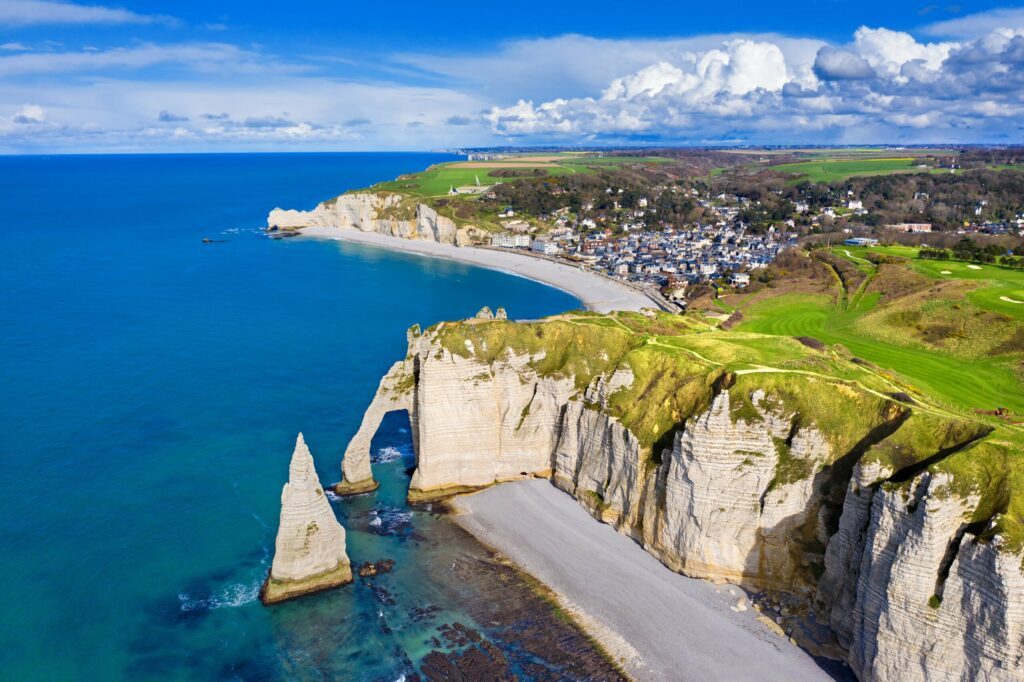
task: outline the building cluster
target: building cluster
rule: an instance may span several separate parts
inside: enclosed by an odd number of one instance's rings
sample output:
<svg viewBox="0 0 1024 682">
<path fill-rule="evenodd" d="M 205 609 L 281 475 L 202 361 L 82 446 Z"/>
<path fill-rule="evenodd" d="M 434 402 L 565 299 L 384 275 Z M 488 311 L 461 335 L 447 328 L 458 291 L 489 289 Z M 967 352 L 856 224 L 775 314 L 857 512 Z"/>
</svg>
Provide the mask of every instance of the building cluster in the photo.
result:
<svg viewBox="0 0 1024 682">
<path fill-rule="evenodd" d="M 752 233 L 727 207 L 714 213 L 719 219 L 715 224 L 698 224 L 685 227 L 650 228 L 644 219 L 644 209 L 620 212 L 613 226 L 590 218 L 574 219 L 565 211 L 549 217 L 553 222 L 553 228 L 543 233 L 525 220 L 506 220 L 502 224 L 506 231 L 491 236 L 491 246 L 500 248 L 528 249 L 535 254 L 562 259 L 615 278 L 644 285 L 653 285 L 679 291 L 692 283 L 715 283 L 743 287 L 749 283 L 751 271 L 766 267 L 782 249 L 796 244 L 799 235 L 786 225 L 777 230 L 774 226 L 762 234 Z M 501 216 L 512 217 L 513 211 L 507 210 Z"/>
</svg>

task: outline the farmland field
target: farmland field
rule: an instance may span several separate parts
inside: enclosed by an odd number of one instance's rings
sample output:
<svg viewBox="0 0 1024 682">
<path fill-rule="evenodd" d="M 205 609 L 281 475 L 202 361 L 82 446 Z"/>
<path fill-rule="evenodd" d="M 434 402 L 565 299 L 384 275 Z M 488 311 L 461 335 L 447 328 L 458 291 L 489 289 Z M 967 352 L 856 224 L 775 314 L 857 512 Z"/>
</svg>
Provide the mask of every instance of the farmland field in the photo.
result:
<svg viewBox="0 0 1024 682">
<path fill-rule="evenodd" d="M 514 156 L 507 159 L 490 161 L 454 162 L 437 165 L 418 173 L 375 185 L 374 190 L 394 191 L 424 197 L 445 195 L 452 187 L 475 185 L 478 179 L 480 184 L 485 185 L 512 181 L 516 178 L 492 175 L 497 170 L 518 170 L 526 172 L 536 169 L 542 170 L 546 176 L 559 176 L 576 173 L 589 173 L 598 168 L 607 168 L 633 163 L 655 164 L 666 163 L 668 159 L 653 157 L 600 157 L 566 153 L 560 154 Z"/>
<path fill-rule="evenodd" d="M 842 181 L 851 177 L 901 173 L 949 172 L 945 169 L 919 168 L 919 159 L 912 157 L 903 157 L 899 158 L 870 158 L 837 160 L 829 159 L 782 164 L 771 167 L 775 170 L 790 173 L 810 181 L 828 183 Z"/>
</svg>

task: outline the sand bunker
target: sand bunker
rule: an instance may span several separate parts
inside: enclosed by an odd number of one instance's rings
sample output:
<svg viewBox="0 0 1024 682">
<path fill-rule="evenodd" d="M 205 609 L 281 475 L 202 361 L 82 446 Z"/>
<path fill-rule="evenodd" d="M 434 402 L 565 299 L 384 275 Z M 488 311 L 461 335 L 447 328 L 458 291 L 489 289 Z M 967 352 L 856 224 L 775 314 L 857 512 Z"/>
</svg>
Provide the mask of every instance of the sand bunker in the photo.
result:
<svg viewBox="0 0 1024 682">
<path fill-rule="evenodd" d="M 975 265 L 967 265 L 967 268 L 975 270 L 980 270 L 982 269 L 981 266 Z"/>
<path fill-rule="evenodd" d="M 1018 304 L 1024 304 L 1024 301 L 1017 300 L 1006 296 L 1000 296 L 1000 300 L 1011 303 Z"/>
<path fill-rule="evenodd" d="M 952 272 L 947 270 L 943 270 L 942 272 L 941 270 L 941 274 L 946 275 L 951 275 L 952 273 Z"/>
</svg>

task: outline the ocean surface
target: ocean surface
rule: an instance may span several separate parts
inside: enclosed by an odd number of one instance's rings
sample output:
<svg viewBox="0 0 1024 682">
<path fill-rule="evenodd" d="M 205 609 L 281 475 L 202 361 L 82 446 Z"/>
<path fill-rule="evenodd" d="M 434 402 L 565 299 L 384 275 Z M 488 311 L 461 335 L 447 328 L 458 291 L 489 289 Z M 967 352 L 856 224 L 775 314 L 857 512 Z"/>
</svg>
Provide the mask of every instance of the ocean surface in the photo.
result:
<svg viewBox="0 0 1024 682">
<path fill-rule="evenodd" d="M 527 677 L 558 677 L 585 650 L 542 651 L 516 616 L 537 611 L 537 596 L 442 515 L 408 509 L 403 500 L 413 459 L 406 420 L 389 416 L 374 442 L 375 471 L 383 486 L 376 494 L 332 503 L 348 531 L 350 557 L 355 564 L 389 558 L 397 561 L 393 572 L 334 591 L 265 609 L 256 598 L 272 555 L 280 497 L 296 435 L 303 431 L 325 486 L 338 480 L 341 454 L 385 370 L 404 353 L 406 327 L 473 315 L 482 305 L 505 306 L 514 317 L 533 318 L 579 306 L 577 300 L 562 292 L 517 277 L 445 261 L 395 254 L 365 246 L 303 239 L 270 240 L 258 231 L 274 206 L 306 208 L 341 191 L 385 180 L 454 157 L 426 154 L 269 154 L 241 155 L 0 157 L 0 455 L 0 611 L 0 678 L 21 680 L 210 679 L 413 679 L 430 651 L 457 652 L 467 643 L 448 627 L 457 622 L 497 644 L 509 669 Z"/>
</svg>

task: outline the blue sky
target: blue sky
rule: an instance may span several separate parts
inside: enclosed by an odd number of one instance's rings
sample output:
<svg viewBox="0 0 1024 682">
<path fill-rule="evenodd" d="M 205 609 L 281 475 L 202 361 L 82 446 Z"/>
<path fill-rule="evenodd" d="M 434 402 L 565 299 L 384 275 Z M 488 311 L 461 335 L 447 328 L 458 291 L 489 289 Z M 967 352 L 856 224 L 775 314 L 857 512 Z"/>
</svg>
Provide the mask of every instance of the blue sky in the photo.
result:
<svg viewBox="0 0 1024 682">
<path fill-rule="evenodd" d="M 511 144 L 807 144 L 1024 142 L 1024 5 L 979 1 L 967 3 L 824 0 L 760 2 L 649 2 L 389 3 L 131 2 L 89 5 L 45 0 L 0 0 L 0 153 L 173 151 L 422 149 Z"/>
</svg>

